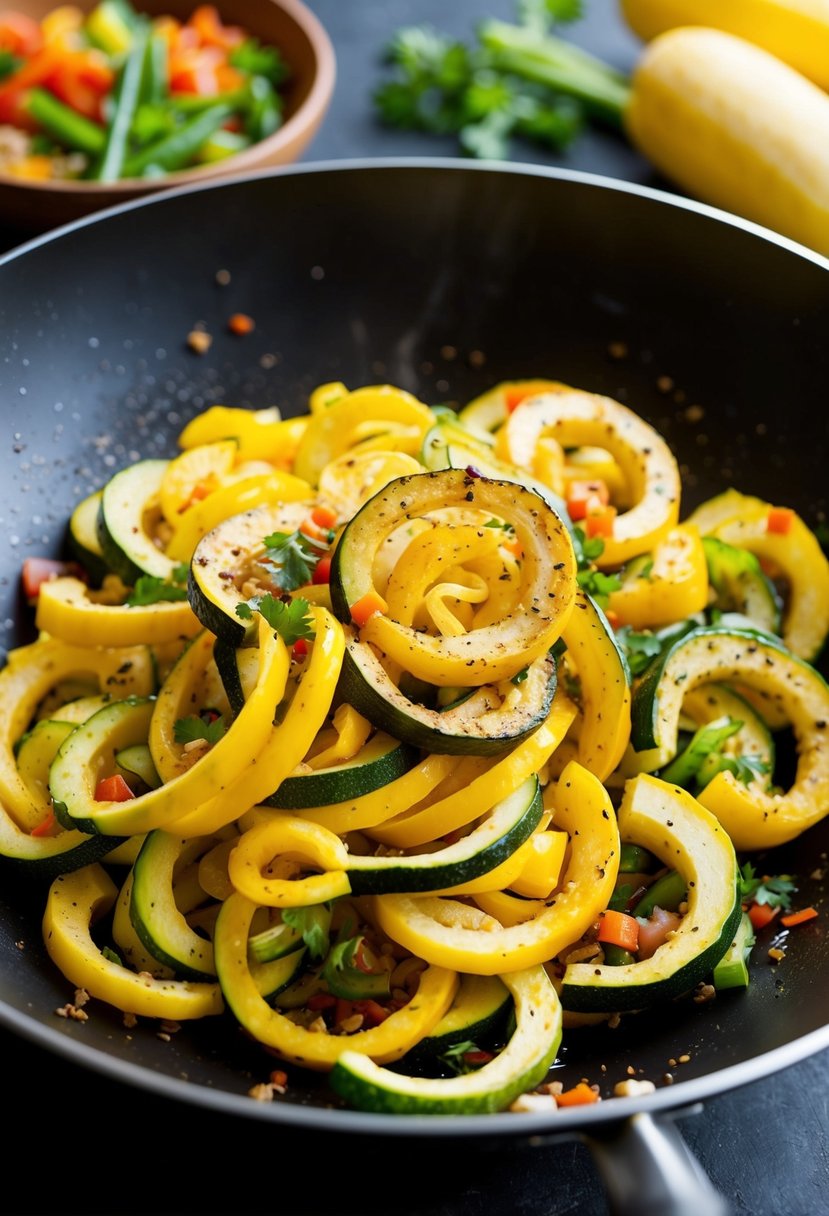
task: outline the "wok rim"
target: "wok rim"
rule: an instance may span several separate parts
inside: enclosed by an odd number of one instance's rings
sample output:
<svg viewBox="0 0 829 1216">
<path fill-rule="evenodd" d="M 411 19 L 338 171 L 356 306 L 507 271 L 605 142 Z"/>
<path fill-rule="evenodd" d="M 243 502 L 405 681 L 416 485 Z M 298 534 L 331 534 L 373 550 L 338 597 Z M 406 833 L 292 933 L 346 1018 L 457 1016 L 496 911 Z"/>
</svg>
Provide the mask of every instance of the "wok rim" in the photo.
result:
<svg viewBox="0 0 829 1216">
<path fill-rule="evenodd" d="M 0 267 L 28 253 L 74 232 L 136 210 L 164 204 L 166 200 L 218 190 L 231 190 L 247 184 L 276 178 L 345 172 L 405 169 L 446 170 L 459 173 L 476 172 L 563 181 L 628 194 L 699 215 L 742 231 L 776 245 L 828 271 L 829 258 L 796 241 L 755 222 L 712 205 L 660 188 L 588 171 L 516 161 L 466 160 L 448 156 L 386 156 L 315 160 L 280 166 L 274 166 L 172 186 L 149 195 L 117 203 L 25 240 L 0 254 Z"/>
<path fill-rule="evenodd" d="M 829 1024 L 746 1061 L 636 1097 L 615 1097 L 592 1105 L 541 1112 L 503 1112 L 469 1115 L 394 1115 L 275 1102 L 269 1103 L 165 1074 L 109 1055 L 105 1052 L 67 1037 L 0 1001 L 0 1024 L 39 1046 L 80 1067 L 90 1068 L 104 1077 L 184 1104 L 210 1108 L 220 1113 L 331 1133 L 429 1138 L 526 1137 L 590 1137 L 591 1132 L 639 1114 L 671 1115 L 769 1076 L 829 1048 Z"/>
<path fill-rule="evenodd" d="M 0 1000 L 0 1026 L 82 1068 L 89 1068 L 106 1078 L 185 1104 L 195 1104 L 224 1114 L 337 1134 L 441 1138 L 527 1137 L 545 1141 L 581 1137 L 588 1140 L 597 1130 L 640 1114 L 668 1116 L 764 1078 L 803 1061 L 829 1047 L 829 1023 L 752 1058 L 637 1097 L 615 1098 L 589 1106 L 542 1112 L 439 1116 L 389 1115 L 280 1102 L 262 1103 L 249 1097 L 156 1072 L 67 1037 Z M 139 209 L 164 205 L 167 200 L 216 190 L 229 191 L 262 180 L 296 176 L 398 170 L 417 170 L 530 177 L 565 182 L 630 195 L 699 216 L 755 236 L 829 272 L 829 258 L 764 226 L 711 205 L 656 187 L 587 171 L 520 162 L 466 161 L 453 157 L 392 156 L 312 160 L 178 185 L 96 211 L 29 239 L 0 254 L 0 268 L 76 232 Z"/>
</svg>

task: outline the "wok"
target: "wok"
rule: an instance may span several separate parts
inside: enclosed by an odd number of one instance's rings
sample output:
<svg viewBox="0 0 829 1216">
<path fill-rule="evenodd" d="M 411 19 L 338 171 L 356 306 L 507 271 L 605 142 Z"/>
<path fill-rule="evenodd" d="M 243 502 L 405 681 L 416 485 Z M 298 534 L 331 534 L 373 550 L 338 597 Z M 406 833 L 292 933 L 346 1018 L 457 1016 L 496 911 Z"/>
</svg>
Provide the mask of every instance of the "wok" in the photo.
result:
<svg viewBox="0 0 829 1216">
<path fill-rule="evenodd" d="M 325 381 L 397 383 L 430 401 L 463 401 L 500 379 L 547 375 L 626 401 L 659 427 L 689 470 L 683 510 L 728 485 L 792 505 L 814 524 L 826 510 L 829 262 L 757 227 L 658 191 L 565 171 L 429 160 L 317 163 L 176 191 L 111 210 L 20 247 L 0 259 L 2 413 L 7 430 L 0 487 L 0 621 L 4 648 L 31 638 L 31 615 L 19 599 L 17 572 L 24 553 L 59 553 L 71 505 L 137 457 L 170 454 L 186 419 L 212 403 L 303 410 L 309 389 Z M 820 921 L 800 929 L 782 971 L 759 964 L 747 993 L 724 993 L 707 1006 L 684 1002 L 624 1019 L 620 1027 L 568 1032 L 558 1074 L 565 1084 L 600 1079 L 606 1097 L 630 1064 L 657 1083 L 656 1093 L 552 1113 L 451 1118 L 383 1117 L 340 1109 L 320 1080 L 293 1084 L 284 1100 L 258 1104 L 245 1095 L 273 1064 L 227 1020 L 187 1026 L 172 1049 L 141 1023 L 127 1041 L 119 1015 L 100 1007 L 83 1027 L 53 1014 L 72 994 L 36 940 L 44 895 L 8 875 L 0 888 L 0 1022 L 12 1031 L 116 1081 L 221 1113 L 321 1135 L 463 1142 L 584 1140 L 594 1151 L 614 1212 L 713 1213 L 726 1210 L 673 1127 L 673 1115 L 829 1046 L 829 943 Z M 808 877 L 829 842 L 829 819 L 766 863 L 799 876 L 802 903 L 820 902 L 819 881 Z M 244 339 L 227 333 L 226 318 L 236 310 L 252 315 L 257 328 Z M 215 337 L 207 356 L 190 351 L 185 336 L 199 322 Z M 690 1056 L 669 1087 L 661 1079 L 679 1054 Z M 218 270 L 230 271 L 230 284 L 217 286 Z"/>
</svg>

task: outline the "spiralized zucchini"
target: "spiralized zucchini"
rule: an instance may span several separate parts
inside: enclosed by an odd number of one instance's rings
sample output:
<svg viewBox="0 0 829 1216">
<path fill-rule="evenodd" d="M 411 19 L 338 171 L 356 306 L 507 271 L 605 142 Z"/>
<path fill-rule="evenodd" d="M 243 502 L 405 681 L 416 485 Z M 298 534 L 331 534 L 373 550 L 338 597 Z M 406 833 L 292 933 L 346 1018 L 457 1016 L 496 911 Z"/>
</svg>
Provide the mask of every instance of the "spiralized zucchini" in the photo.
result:
<svg viewBox="0 0 829 1216">
<path fill-rule="evenodd" d="M 763 850 L 802 833 L 829 813 L 829 690 L 813 663 L 829 631 L 829 564 L 808 524 L 785 506 L 729 491 L 684 513 L 678 465 L 663 437 L 629 407 L 550 379 L 497 384 L 456 412 L 431 407 L 393 385 L 320 385 L 300 417 L 214 406 L 187 423 L 174 459 L 139 461 L 77 506 L 73 564 L 23 576 L 40 636 L 9 654 L 0 681 L 0 857 L 49 884 L 42 923 L 46 948 L 67 981 L 132 1018 L 234 1018 L 286 1072 L 332 1073 L 332 1102 L 393 1113 L 455 1114 L 520 1108 L 527 1091 L 558 1100 L 546 1077 L 562 1036 L 621 1012 L 683 997 L 712 976 L 741 923 L 738 850 Z M 801 751 L 796 775 L 779 785 L 774 737 L 790 729 Z"/>
</svg>

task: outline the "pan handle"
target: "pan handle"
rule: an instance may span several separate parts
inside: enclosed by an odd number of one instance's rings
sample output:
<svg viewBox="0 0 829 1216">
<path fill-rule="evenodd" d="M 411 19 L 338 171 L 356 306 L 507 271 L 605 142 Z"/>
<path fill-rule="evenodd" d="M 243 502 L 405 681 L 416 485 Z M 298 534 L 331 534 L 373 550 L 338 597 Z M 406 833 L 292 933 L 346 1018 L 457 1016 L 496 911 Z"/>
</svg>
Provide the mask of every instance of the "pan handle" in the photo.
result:
<svg viewBox="0 0 829 1216">
<path fill-rule="evenodd" d="M 585 1138 L 606 1189 L 611 1216 L 702 1216 L 733 1216 L 733 1208 L 714 1187 L 676 1128 L 672 1116 L 657 1119 L 643 1111 Z M 692 1112 L 687 1109 L 672 1115 Z"/>
</svg>

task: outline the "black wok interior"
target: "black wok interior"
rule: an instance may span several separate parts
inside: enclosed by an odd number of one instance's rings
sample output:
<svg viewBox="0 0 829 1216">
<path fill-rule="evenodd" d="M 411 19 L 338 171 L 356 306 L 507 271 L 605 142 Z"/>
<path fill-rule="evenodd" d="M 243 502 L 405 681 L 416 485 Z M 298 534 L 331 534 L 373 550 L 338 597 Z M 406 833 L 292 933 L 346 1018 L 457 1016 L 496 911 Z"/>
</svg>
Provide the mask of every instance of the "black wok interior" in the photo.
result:
<svg viewBox="0 0 829 1216">
<path fill-rule="evenodd" d="M 0 399 L 5 432 L 0 500 L 0 641 L 5 649 L 32 638 L 31 614 L 19 597 L 18 572 L 23 555 L 60 553 L 71 507 L 117 469 L 140 457 L 174 454 L 176 435 L 189 417 L 210 404 L 280 407 L 286 415 L 303 412 L 310 388 L 325 381 L 398 384 L 430 403 L 462 402 L 502 378 L 552 377 L 626 401 L 662 430 L 687 470 L 684 510 L 727 485 L 795 507 L 813 526 L 823 520 L 826 498 L 829 271 L 820 259 L 693 205 L 617 182 L 549 171 L 422 161 L 311 166 L 175 193 L 79 225 L 0 259 Z M 72 994 L 39 945 L 39 921 L 45 893 L 4 872 L 0 892 L 0 1020 L 31 1038 L 131 1084 L 143 1085 L 280 1121 L 320 1120 L 335 1131 L 366 1127 L 366 1119 L 336 1108 L 323 1083 L 295 1078 L 284 1103 L 254 1104 L 244 1097 L 253 1082 L 265 1079 L 274 1062 L 227 1022 L 209 1019 L 162 1045 L 149 1024 L 126 1036 L 119 1016 L 99 1008 L 83 1029 L 53 1014 Z M 798 930 L 783 968 L 759 960 L 748 992 L 724 993 L 708 1006 L 684 1001 L 652 1013 L 624 1018 L 620 1027 L 568 1032 L 560 1062 L 563 1081 L 589 1077 L 609 1092 L 630 1066 L 658 1083 L 658 1097 L 675 1102 L 755 1077 L 829 1041 L 824 1033 L 829 997 L 829 943 L 821 919 Z M 829 847 L 829 819 L 765 864 L 798 875 L 801 903 L 820 901 L 823 884 L 810 876 Z M 255 332 L 240 339 L 227 331 L 227 317 L 238 310 L 255 318 Z M 207 355 L 194 354 L 185 338 L 198 323 L 214 336 Z M 519 1131 L 514 1115 L 477 1121 L 481 1131 Z M 378 1120 L 372 1131 L 412 1130 L 411 1121 Z M 677 1078 L 669 1094 L 661 1085 L 666 1070 Z M 230 271 L 230 283 L 218 286 L 217 271 Z"/>
</svg>

